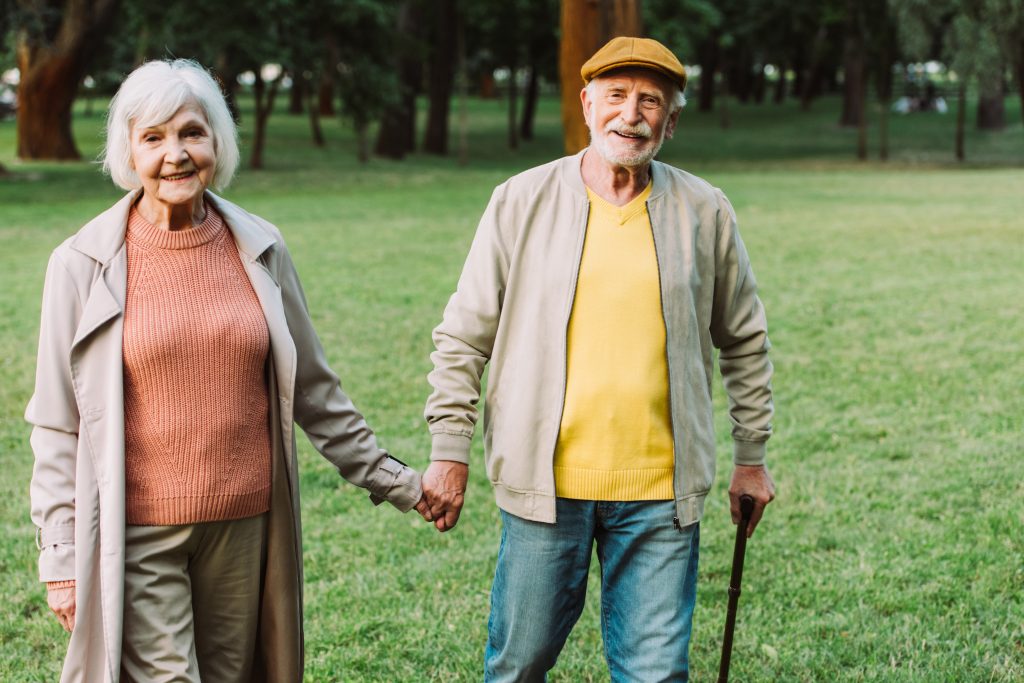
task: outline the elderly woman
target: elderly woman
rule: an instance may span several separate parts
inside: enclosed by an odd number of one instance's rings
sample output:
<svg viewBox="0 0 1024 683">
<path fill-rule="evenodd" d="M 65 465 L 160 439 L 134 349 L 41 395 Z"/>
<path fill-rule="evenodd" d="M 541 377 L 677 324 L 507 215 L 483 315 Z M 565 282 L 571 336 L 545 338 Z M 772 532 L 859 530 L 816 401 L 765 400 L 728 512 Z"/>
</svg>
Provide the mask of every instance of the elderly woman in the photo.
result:
<svg viewBox="0 0 1024 683">
<path fill-rule="evenodd" d="M 128 194 L 55 249 L 45 279 L 35 393 L 27 409 L 36 461 L 31 485 L 32 517 L 38 529 L 40 579 L 47 583 L 49 604 L 71 636 L 61 681 L 300 681 L 302 677 L 301 564 L 298 482 L 293 423 L 298 422 L 314 445 L 350 482 L 370 490 L 372 500 L 427 514 L 418 474 L 384 452 L 325 361 L 291 258 L 276 227 L 208 191 L 228 185 L 239 159 L 235 127 L 216 81 L 195 62 L 178 60 L 146 63 L 128 76 L 110 105 L 104 168 Z"/>
</svg>

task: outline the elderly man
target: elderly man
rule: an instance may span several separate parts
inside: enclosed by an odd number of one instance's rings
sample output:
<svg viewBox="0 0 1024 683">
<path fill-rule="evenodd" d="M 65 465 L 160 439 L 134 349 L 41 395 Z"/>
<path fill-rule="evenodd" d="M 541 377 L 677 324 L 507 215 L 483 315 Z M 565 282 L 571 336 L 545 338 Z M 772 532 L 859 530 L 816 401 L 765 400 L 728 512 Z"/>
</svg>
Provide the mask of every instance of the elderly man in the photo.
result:
<svg viewBox="0 0 1024 683">
<path fill-rule="evenodd" d="M 589 149 L 519 174 L 496 188 L 480 223 L 457 287 L 434 334 L 432 393 L 425 409 L 432 436 L 431 463 L 422 481 L 435 525 L 443 532 L 456 524 L 463 501 L 483 368 L 490 362 L 484 429 L 486 465 L 502 515 L 503 529 L 492 591 L 485 671 L 487 681 L 541 681 L 552 667 L 582 609 L 594 542 L 601 566 L 601 609 L 605 654 L 613 681 L 685 681 L 688 677 L 688 647 L 696 590 L 699 523 L 715 469 L 715 436 L 712 415 L 712 355 L 715 347 L 730 403 L 735 466 L 729 491 L 734 522 L 741 494 L 756 499 L 751 534 L 775 491 L 763 461 L 773 413 L 765 316 L 732 208 L 721 191 L 695 176 L 653 160 L 665 139 L 672 137 L 682 105 L 687 73 L 676 57 L 658 41 L 637 38 L 615 38 L 583 65 L 582 106 L 592 136 Z"/>
</svg>

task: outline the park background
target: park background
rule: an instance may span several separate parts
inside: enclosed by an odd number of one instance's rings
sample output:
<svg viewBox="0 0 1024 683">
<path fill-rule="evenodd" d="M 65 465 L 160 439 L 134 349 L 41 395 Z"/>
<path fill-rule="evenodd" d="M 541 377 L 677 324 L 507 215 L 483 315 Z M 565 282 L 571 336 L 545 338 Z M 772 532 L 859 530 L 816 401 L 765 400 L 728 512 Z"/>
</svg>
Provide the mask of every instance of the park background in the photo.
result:
<svg viewBox="0 0 1024 683">
<path fill-rule="evenodd" d="M 0 112 L 0 498 L 0 681 L 56 681 L 67 637 L 46 609 L 27 506 L 32 457 L 22 413 L 31 391 L 42 278 L 49 251 L 121 195 L 98 171 L 104 106 L 123 75 L 145 58 L 193 57 L 215 70 L 238 109 L 244 167 L 225 196 L 280 226 L 297 263 L 328 357 L 387 449 L 417 468 L 426 467 L 430 440 L 422 419 L 431 338 L 492 188 L 513 174 L 581 146 L 578 65 L 611 35 L 649 35 L 665 41 L 690 68 L 689 103 L 660 159 L 702 176 L 726 191 L 736 208 L 769 316 L 777 418 L 768 458 L 780 492 L 749 546 L 733 656 L 733 681 L 1024 681 L 1024 464 L 1022 442 L 1024 338 L 1024 8 L 1019 0 L 503 0 L 329 0 L 204 3 L 197 0 L 0 0 Z M 442 536 L 413 516 L 374 508 L 300 438 L 305 551 L 307 681 L 479 681 L 490 586 L 500 527 L 476 440 L 466 507 L 457 529 Z M 730 452 L 723 393 L 716 382 L 720 472 L 702 524 L 701 570 L 692 654 L 694 681 L 716 677 L 733 536 L 725 494 Z M 586 609 L 551 677 L 553 681 L 607 681 L 600 639 L 596 560 Z"/>
</svg>

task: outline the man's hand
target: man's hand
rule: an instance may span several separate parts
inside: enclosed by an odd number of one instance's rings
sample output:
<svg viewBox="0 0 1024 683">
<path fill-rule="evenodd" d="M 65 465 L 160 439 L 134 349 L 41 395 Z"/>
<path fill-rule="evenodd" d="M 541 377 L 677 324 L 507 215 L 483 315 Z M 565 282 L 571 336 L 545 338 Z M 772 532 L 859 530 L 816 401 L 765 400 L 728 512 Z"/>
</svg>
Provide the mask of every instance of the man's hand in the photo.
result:
<svg viewBox="0 0 1024 683">
<path fill-rule="evenodd" d="M 756 466 L 736 465 L 732 475 L 729 491 L 731 515 L 734 524 L 739 524 L 741 519 L 739 499 L 743 495 L 749 495 L 754 498 L 755 504 L 747 532 L 747 538 L 751 537 L 763 514 L 765 506 L 775 498 L 775 487 L 774 482 L 766 467 L 762 465 Z"/>
<path fill-rule="evenodd" d="M 456 525 L 463 505 L 468 476 L 468 465 L 459 462 L 438 460 L 431 462 L 422 477 L 423 493 L 430 510 L 423 517 L 429 521 L 433 520 L 435 527 L 443 533 Z"/>
<path fill-rule="evenodd" d="M 74 586 L 67 587 L 48 589 L 47 594 L 47 600 L 49 608 L 53 611 L 61 625 L 69 632 L 73 630 L 75 622 L 76 596 L 76 591 Z"/>
</svg>

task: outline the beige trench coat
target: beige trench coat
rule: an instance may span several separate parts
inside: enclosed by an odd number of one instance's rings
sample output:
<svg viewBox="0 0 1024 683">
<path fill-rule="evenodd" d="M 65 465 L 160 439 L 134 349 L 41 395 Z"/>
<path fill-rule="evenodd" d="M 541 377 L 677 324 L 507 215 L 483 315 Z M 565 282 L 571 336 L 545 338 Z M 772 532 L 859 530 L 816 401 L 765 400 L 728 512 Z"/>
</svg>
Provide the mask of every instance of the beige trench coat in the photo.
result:
<svg viewBox="0 0 1024 683">
<path fill-rule="evenodd" d="M 34 426 L 31 441 L 36 460 L 31 485 L 32 519 L 38 528 L 39 570 L 41 581 L 76 579 L 76 619 L 61 679 L 62 683 L 119 681 L 123 615 L 125 500 L 122 334 L 127 268 L 124 241 L 128 212 L 138 193 L 130 193 L 53 251 L 44 287 L 35 391 L 25 415 Z M 268 375 L 273 439 L 273 488 L 267 540 L 268 556 L 261 609 L 257 663 L 258 680 L 293 683 L 301 680 L 303 663 L 301 526 L 293 421 L 299 423 L 316 448 L 351 482 L 370 490 L 374 503 L 387 500 L 404 512 L 414 506 L 421 494 L 419 474 L 387 456 L 329 368 L 308 312 L 297 274 L 276 227 L 208 192 L 207 198 L 226 221 L 266 318 L 272 347 Z"/>
</svg>

